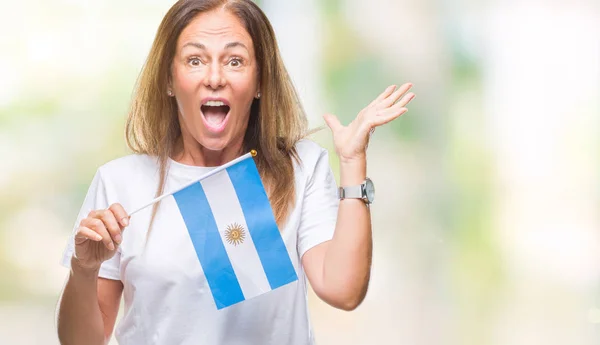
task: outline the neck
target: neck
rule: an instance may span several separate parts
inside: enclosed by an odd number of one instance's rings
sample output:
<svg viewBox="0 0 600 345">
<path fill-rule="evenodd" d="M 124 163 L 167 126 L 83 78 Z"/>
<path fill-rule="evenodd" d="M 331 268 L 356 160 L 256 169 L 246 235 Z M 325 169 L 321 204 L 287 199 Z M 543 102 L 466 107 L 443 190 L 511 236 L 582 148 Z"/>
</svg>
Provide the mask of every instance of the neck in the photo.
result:
<svg viewBox="0 0 600 345">
<path fill-rule="evenodd" d="M 243 138 L 234 142 L 220 150 L 212 150 L 203 146 L 192 137 L 183 136 L 177 146 L 176 153 L 173 157 L 174 160 L 180 163 L 188 165 L 208 167 L 214 167 L 222 165 L 238 157 L 242 154 L 243 142 Z"/>
</svg>

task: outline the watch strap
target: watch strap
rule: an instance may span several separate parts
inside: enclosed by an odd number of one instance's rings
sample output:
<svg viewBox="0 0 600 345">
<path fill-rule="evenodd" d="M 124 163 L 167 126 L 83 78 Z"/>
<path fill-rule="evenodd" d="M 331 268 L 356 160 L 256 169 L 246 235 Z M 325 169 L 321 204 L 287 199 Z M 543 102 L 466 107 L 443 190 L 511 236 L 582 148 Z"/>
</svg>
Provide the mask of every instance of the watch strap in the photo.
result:
<svg viewBox="0 0 600 345">
<path fill-rule="evenodd" d="M 340 199 L 351 198 L 361 199 L 363 198 L 362 191 L 362 185 L 355 185 L 357 186 L 340 187 L 338 190 L 338 196 Z"/>
</svg>

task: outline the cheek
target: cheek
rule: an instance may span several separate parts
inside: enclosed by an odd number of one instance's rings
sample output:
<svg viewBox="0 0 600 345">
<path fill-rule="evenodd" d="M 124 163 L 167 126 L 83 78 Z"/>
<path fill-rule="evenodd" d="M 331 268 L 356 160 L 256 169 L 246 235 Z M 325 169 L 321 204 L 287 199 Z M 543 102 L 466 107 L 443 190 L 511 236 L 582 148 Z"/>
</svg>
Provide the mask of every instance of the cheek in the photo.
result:
<svg viewBox="0 0 600 345">
<path fill-rule="evenodd" d="M 257 89 L 257 83 L 256 78 L 252 78 L 251 76 L 247 75 L 237 75 L 239 76 L 232 77 L 229 82 L 232 88 L 240 97 L 252 99 Z"/>
<path fill-rule="evenodd" d="M 196 88 L 198 84 L 199 77 L 200 76 L 186 73 L 180 73 L 175 75 L 174 82 L 174 89 L 180 94 L 188 95 L 193 92 Z"/>
<path fill-rule="evenodd" d="M 175 92 L 178 108 L 185 121 L 194 121 L 195 116 L 193 115 L 197 107 L 198 100 L 196 96 L 199 80 L 199 76 L 188 73 L 174 72 L 173 79 L 173 88 Z"/>
<path fill-rule="evenodd" d="M 197 89 L 202 80 L 202 70 L 191 70 L 187 68 L 182 64 L 178 64 L 173 67 L 173 88 L 180 93 L 188 93 L 192 92 Z"/>
</svg>

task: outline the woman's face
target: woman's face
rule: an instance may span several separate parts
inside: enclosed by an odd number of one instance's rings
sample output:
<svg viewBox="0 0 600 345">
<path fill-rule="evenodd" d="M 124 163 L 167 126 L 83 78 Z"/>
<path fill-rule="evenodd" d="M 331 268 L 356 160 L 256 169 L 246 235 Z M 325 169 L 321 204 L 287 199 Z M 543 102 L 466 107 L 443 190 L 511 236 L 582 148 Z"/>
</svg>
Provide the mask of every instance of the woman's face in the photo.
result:
<svg viewBox="0 0 600 345">
<path fill-rule="evenodd" d="M 240 21 L 236 16 L 222 8 L 197 15 L 179 36 L 172 67 L 171 86 L 178 105 L 180 125 L 185 142 L 191 137 L 205 149 L 219 151 L 242 143 L 249 119 L 251 103 L 258 92 L 258 72 L 252 40 Z"/>
</svg>

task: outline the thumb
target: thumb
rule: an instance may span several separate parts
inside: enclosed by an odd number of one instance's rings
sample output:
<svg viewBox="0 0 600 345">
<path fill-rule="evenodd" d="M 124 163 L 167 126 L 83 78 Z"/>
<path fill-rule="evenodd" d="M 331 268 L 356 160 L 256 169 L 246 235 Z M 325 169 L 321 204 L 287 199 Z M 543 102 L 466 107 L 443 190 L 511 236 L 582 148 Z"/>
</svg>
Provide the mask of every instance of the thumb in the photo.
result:
<svg viewBox="0 0 600 345">
<path fill-rule="evenodd" d="M 341 123 L 340 122 L 336 116 L 332 114 L 324 114 L 323 117 L 327 125 L 332 131 L 333 132 L 335 132 L 342 127 Z"/>
</svg>

